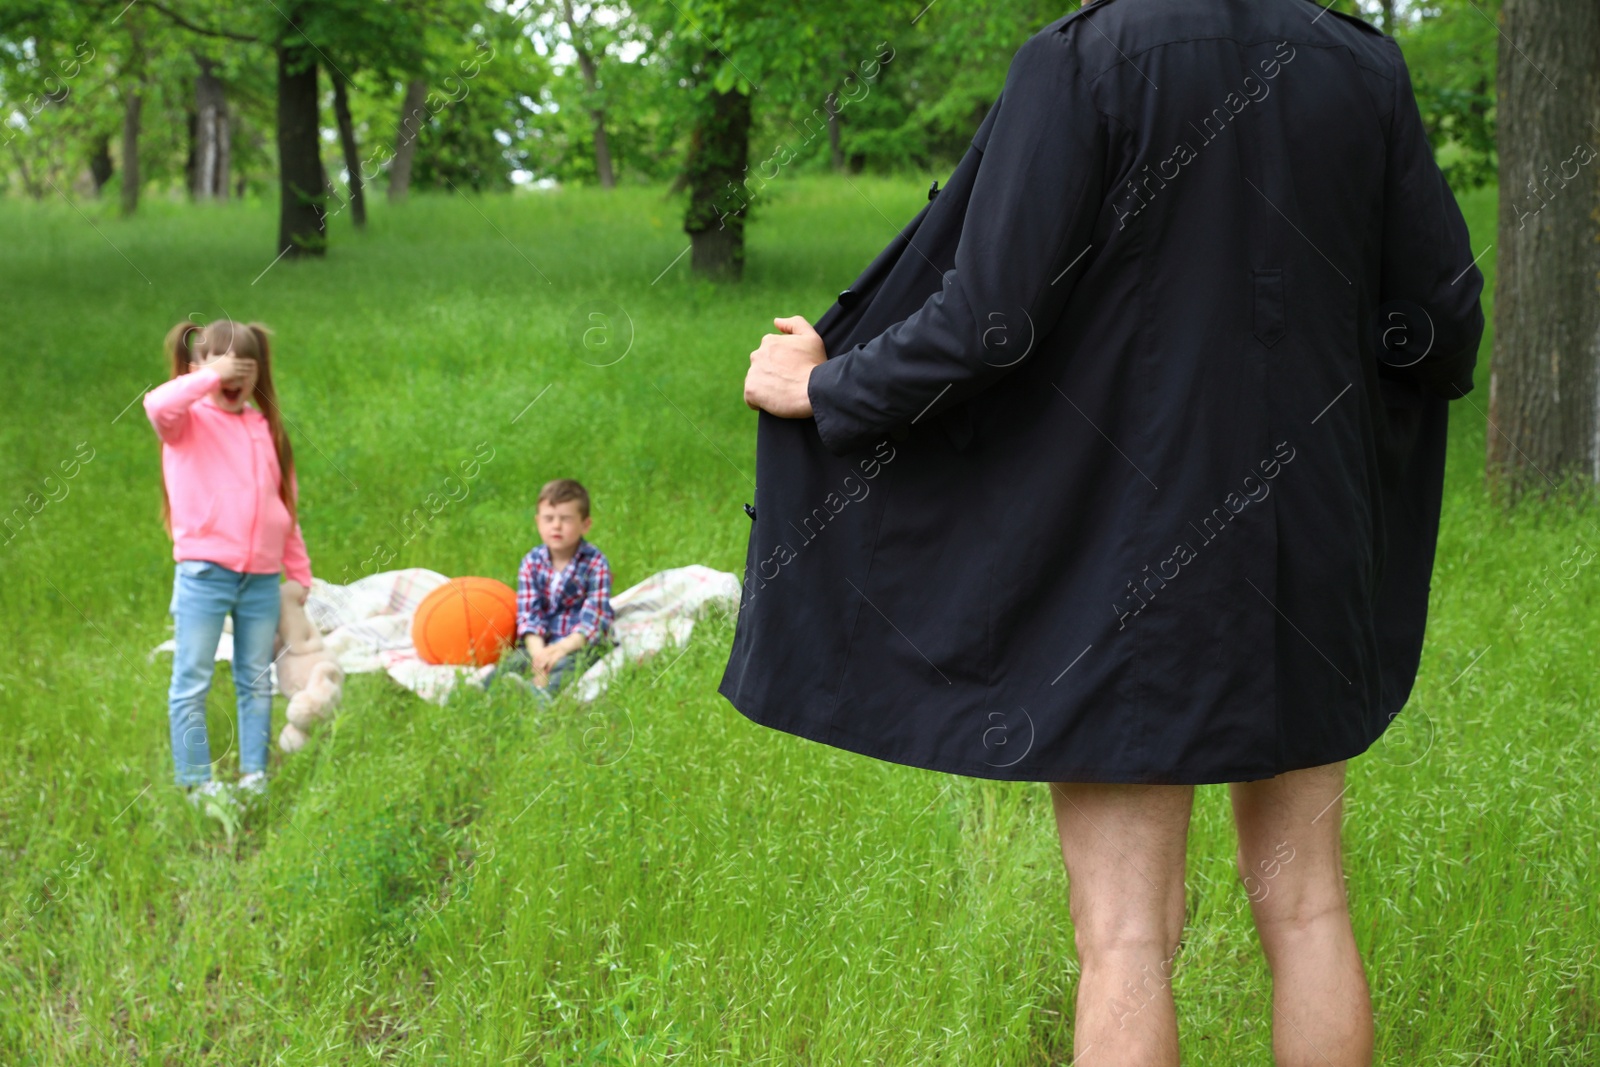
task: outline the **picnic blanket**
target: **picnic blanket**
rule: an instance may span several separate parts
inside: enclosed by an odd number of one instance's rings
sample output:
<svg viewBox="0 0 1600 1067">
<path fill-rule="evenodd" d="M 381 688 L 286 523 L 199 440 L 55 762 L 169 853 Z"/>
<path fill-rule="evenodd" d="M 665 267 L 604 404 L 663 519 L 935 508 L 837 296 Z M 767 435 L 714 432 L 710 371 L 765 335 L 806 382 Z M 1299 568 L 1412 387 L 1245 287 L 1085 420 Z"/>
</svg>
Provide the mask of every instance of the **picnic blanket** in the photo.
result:
<svg viewBox="0 0 1600 1067">
<path fill-rule="evenodd" d="M 421 567 L 375 573 L 344 586 L 314 578 L 304 607 L 346 674 L 385 671 L 398 683 L 428 699 L 442 703 L 460 682 L 481 683 L 492 669 L 429 664 L 420 659 L 411 640 L 412 619 L 421 600 L 450 577 Z M 736 575 L 697 564 L 659 572 L 612 597 L 614 647 L 565 690 L 589 702 L 604 692 L 611 679 L 628 662 L 640 662 L 670 646 L 686 647 L 701 611 L 733 613 L 739 608 L 740 584 Z M 231 618 L 226 621 L 215 659 L 232 661 Z M 148 656 L 176 650 L 171 637 L 154 648 Z M 275 666 L 271 673 L 274 694 L 280 692 Z"/>
</svg>

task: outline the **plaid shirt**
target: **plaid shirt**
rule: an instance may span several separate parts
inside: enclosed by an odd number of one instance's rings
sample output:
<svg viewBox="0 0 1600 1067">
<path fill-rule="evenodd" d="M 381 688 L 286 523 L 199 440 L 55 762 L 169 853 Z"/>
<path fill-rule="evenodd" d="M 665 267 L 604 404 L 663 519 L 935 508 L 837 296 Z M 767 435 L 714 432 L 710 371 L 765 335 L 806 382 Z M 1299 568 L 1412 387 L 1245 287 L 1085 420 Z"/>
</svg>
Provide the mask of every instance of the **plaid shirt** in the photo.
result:
<svg viewBox="0 0 1600 1067">
<path fill-rule="evenodd" d="M 615 616 L 610 602 L 611 578 L 608 563 L 602 552 L 587 541 L 580 538 L 576 552 L 564 570 L 553 604 L 549 593 L 552 565 L 548 547 L 542 544 L 534 547 L 525 557 L 519 569 L 517 597 L 517 641 L 519 645 L 527 634 L 536 634 L 549 643 L 578 631 L 591 643 L 602 633 L 609 632 Z"/>
</svg>

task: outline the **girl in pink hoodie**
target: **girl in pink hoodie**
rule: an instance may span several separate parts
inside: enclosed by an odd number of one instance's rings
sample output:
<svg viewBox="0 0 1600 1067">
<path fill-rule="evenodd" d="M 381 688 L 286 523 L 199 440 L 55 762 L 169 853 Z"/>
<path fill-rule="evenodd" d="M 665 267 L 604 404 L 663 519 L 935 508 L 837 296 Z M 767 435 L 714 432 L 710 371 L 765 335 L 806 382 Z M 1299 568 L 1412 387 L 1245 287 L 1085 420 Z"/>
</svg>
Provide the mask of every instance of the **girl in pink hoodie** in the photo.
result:
<svg viewBox="0 0 1600 1067">
<path fill-rule="evenodd" d="M 144 396 L 144 407 L 162 442 L 163 518 L 173 542 L 176 573 L 170 611 L 174 617 L 176 649 L 169 698 L 169 724 L 176 783 L 190 791 L 191 800 L 225 791 L 212 780 L 205 711 L 215 654 L 226 617 L 233 616 L 233 678 L 237 697 L 241 787 L 257 795 L 265 794 L 271 706 L 270 668 L 279 616 L 279 571 L 299 584 L 302 604 L 311 583 L 309 560 L 297 520 L 297 488 L 291 447 L 283 426 L 272 381 L 267 331 L 260 325 L 218 320 L 202 328 L 187 322 L 174 327 L 166 339 L 173 377 Z"/>
</svg>

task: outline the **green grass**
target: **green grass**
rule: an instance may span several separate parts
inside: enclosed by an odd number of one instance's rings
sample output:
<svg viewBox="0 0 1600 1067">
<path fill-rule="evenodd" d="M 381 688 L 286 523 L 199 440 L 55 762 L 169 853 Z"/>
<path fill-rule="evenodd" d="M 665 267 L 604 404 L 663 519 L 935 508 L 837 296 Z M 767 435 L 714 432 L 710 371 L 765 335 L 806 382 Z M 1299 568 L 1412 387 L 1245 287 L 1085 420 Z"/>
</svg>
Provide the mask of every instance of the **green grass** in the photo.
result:
<svg viewBox="0 0 1600 1067">
<path fill-rule="evenodd" d="M 134 222 L 60 204 L 0 204 L 0 277 L 7 295 L 0 436 L 7 514 L 78 449 L 92 456 L 0 553 L 0 729 L 0 1063 L 197 1065 L 418 1063 L 1067 1064 L 1075 970 L 1060 858 L 1045 786 L 956 778 L 863 758 L 752 725 L 715 693 L 732 630 L 708 621 L 675 665 L 645 664 L 589 709 L 563 702 L 541 714 L 472 692 L 438 708 L 374 674 L 351 678 L 342 715 L 296 757 L 274 752 L 272 808 L 232 837 L 185 805 L 172 784 L 164 705 L 169 660 L 145 656 L 167 634 L 172 558 L 159 522 L 159 449 L 135 398 L 164 377 L 159 340 L 174 321 L 231 315 L 272 325 L 278 385 L 296 445 L 313 570 L 332 581 L 400 565 L 513 579 L 541 481 L 566 474 L 587 482 L 619 590 L 660 569 L 696 562 L 738 572 L 749 525 L 755 418 L 739 395 L 747 355 L 776 314 L 818 314 L 921 201 L 926 182 L 816 179 L 775 186 L 753 228 L 747 280 L 719 289 L 689 279 L 678 204 L 655 190 L 582 191 L 480 201 L 422 198 L 398 211 L 378 203 L 365 236 L 338 220 L 326 262 L 269 264 L 275 218 L 262 204 L 206 208 L 154 203 Z M 1596 870 L 1596 568 L 1562 562 L 1600 537 L 1587 513 L 1534 504 L 1507 515 L 1488 502 L 1481 479 L 1487 372 L 1478 391 L 1456 405 L 1429 638 L 1405 731 L 1351 764 L 1345 840 L 1355 926 L 1374 990 L 1382 1064 L 1590 1064 L 1600 1059 Z M 1234 873 L 1225 789 L 1199 789 L 1190 852 L 1190 922 L 1175 978 L 1187 1064 L 1270 1063 L 1268 980 Z M 627 356 L 581 359 L 569 324 L 594 300 L 621 307 L 633 326 Z M 396 530 L 481 443 L 494 452 L 462 498 L 409 538 Z M 234 730 L 228 671 L 219 666 L 208 717 L 220 751 Z M 1478 249 L 1493 241 L 1493 193 L 1463 197 Z"/>
</svg>

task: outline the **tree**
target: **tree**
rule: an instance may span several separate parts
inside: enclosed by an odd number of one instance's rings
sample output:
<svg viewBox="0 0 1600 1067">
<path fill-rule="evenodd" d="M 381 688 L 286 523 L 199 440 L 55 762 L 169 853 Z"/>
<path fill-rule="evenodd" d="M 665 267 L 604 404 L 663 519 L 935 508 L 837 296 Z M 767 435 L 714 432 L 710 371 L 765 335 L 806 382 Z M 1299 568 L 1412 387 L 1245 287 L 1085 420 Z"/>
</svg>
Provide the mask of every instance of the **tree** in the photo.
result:
<svg viewBox="0 0 1600 1067">
<path fill-rule="evenodd" d="M 440 60 L 430 72 L 430 82 L 436 86 L 424 99 L 424 115 L 416 137 L 417 153 L 411 182 L 417 187 L 452 191 L 510 189 L 513 171 L 527 169 L 531 120 L 536 117 L 531 102 L 542 92 L 548 76 L 547 64 L 524 34 L 522 24 L 506 13 L 496 12 L 478 20 L 471 49 L 458 46 L 440 53 Z"/>
<path fill-rule="evenodd" d="M 569 4 L 562 0 L 538 0 L 524 11 L 525 32 L 543 57 L 539 92 L 529 101 L 532 113 L 525 120 L 536 132 L 524 141 L 529 172 L 564 182 L 596 182 L 604 188 L 616 185 L 630 169 L 635 176 L 657 179 L 677 177 L 683 113 L 669 98 L 672 73 L 654 39 L 650 22 L 622 4 Z"/>
<path fill-rule="evenodd" d="M 425 103 L 428 92 L 427 81 L 421 78 L 412 78 L 407 83 L 396 131 L 395 146 L 389 168 L 388 199 L 392 202 L 404 200 L 409 192 L 418 135 L 427 118 Z"/>
<path fill-rule="evenodd" d="M 198 73 L 195 79 L 194 160 L 192 191 L 196 199 L 227 200 L 229 191 L 231 135 L 225 89 L 217 74 L 217 62 L 208 56 L 196 54 Z"/>
<path fill-rule="evenodd" d="M 121 82 L 123 100 L 121 210 L 125 217 L 136 212 L 142 182 L 140 140 L 145 84 L 145 55 L 143 27 L 135 21 L 130 21 L 129 33 L 131 46 Z"/>
<path fill-rule="evenodd" d="M 570 35 L 570 42 L 576 56 L 588 98 L 586 108 L 593 124 L 593 139 L 596 171 L 601 188 L 614 188 L 615 181 L 606 126 L 606 109 L 599 82 L 593 22 L 594 4 L 586 5 L 581 24 L 571 0 L 561 0 L 562 17 Z M 598 50 L 603 54 L 603 46 Z"/>
<path fill-rule="evenodd" d="M 325 62 L 331 70 L 337 99 L 341 80 L 349 80 L 343 68 L 372 70 L 379 77 L 391 77 L 394 71 L 422 69 L 427 63 L 426 41 L 438 39 L 442 26 L 459 33 L 480 7 L 465 0 L 401 0 L 377 5 L 360 0 L 286 0 L 266 6 L 215 4 L 206 8 L 204 16 L 173 3 L 150 4 L 175 26 L 203 36 L 264 45 L 272 50 L 276 69 L 276 113 L 280 206 L 278 256 L 321 255 L 325 251 L 328 183 L 320 155 L 318 65 Z M 359 181 L 359 166 L 350 172 Z"/>
<path fill-rule="evenodd" d="M 329 76 L 334 92 L 334 108 L 340 143 L 348 177 L 349 199 L 353 225 L 360 230 L 366 226 L 365 202 L 360 160 L 346 87 L 348 79 L 340 72 L 330 69 Z"/>
<path fill-rule="evenodd" d="M 727 193 L 744 185 L 748 166 L 749 134 L 751 123 L 751 87 L 737 83 L 725 88 L 709 86 L 695 119 L 684 166 L 690 199 L 683 226 L 691 239 L 691 268 L 697 273 L 719 280 L 736 280 L 742 276 L 744 257 L 744 228 L 748 207 L 742 198 L 736 206 L 728 203 Z"/>
<path fill-rule="evenodd" d="M 1600 237 L 1600 19 L 1600 7 L 1592 0 L 1505 0 L 1498 62 L 1499 170 L 1500 175 L 1493 362 L 1490 371 L 1487 473 L 1491 484 L 1513 500 L 1530 490 L 1600 483 Z"/>
<path fill-rule="evenodd" d="M 280 190 L 280 219 L 277 247 L 280 256 L 322 255 L 326 246 L 326 185 L 320 157 L 316 55 L 310 46 L 281 37 L 275 48 L 277 64 L 277 138 Z"/>
<path fill-rule="evenodd" d="M 94 159 L 93 144 L 105 143 L 109 165 L 109 136 L 119 127 L 121 111 L 108 88 L 121 65 L 88 41 L 89 23 L 82 9 L 63 3 L 22 3 L 0 0 L 0 87 L 3 92 L 5 122 L 0 125 L 0 144 L 26 195 L 40 199 L 72 184 L 72 169 Z"/>
<path fill-rule="evenodd" d="M 823 103 L 838 85 L 837 54 L 891 26 L 909 26 L 911 5 L 894 2 L 872 5 L 833 0 L 801 6 L 760 4 L 754 0 L 667 0 L 667 4 L 646 9 L 669 61 L 665 66 L 668 105 L 687 110 L 690 128 L 681 182 L 690 192 L 683 225 L 691 240 L 693 271 L 718 280 L 738 280 L 744 264 L 744 227 L 750 211 L 749 143 L 756 116 L 751 99 L 757 95 L 778 114 L 804 101 L 827 122 Z"/>
</svg>

